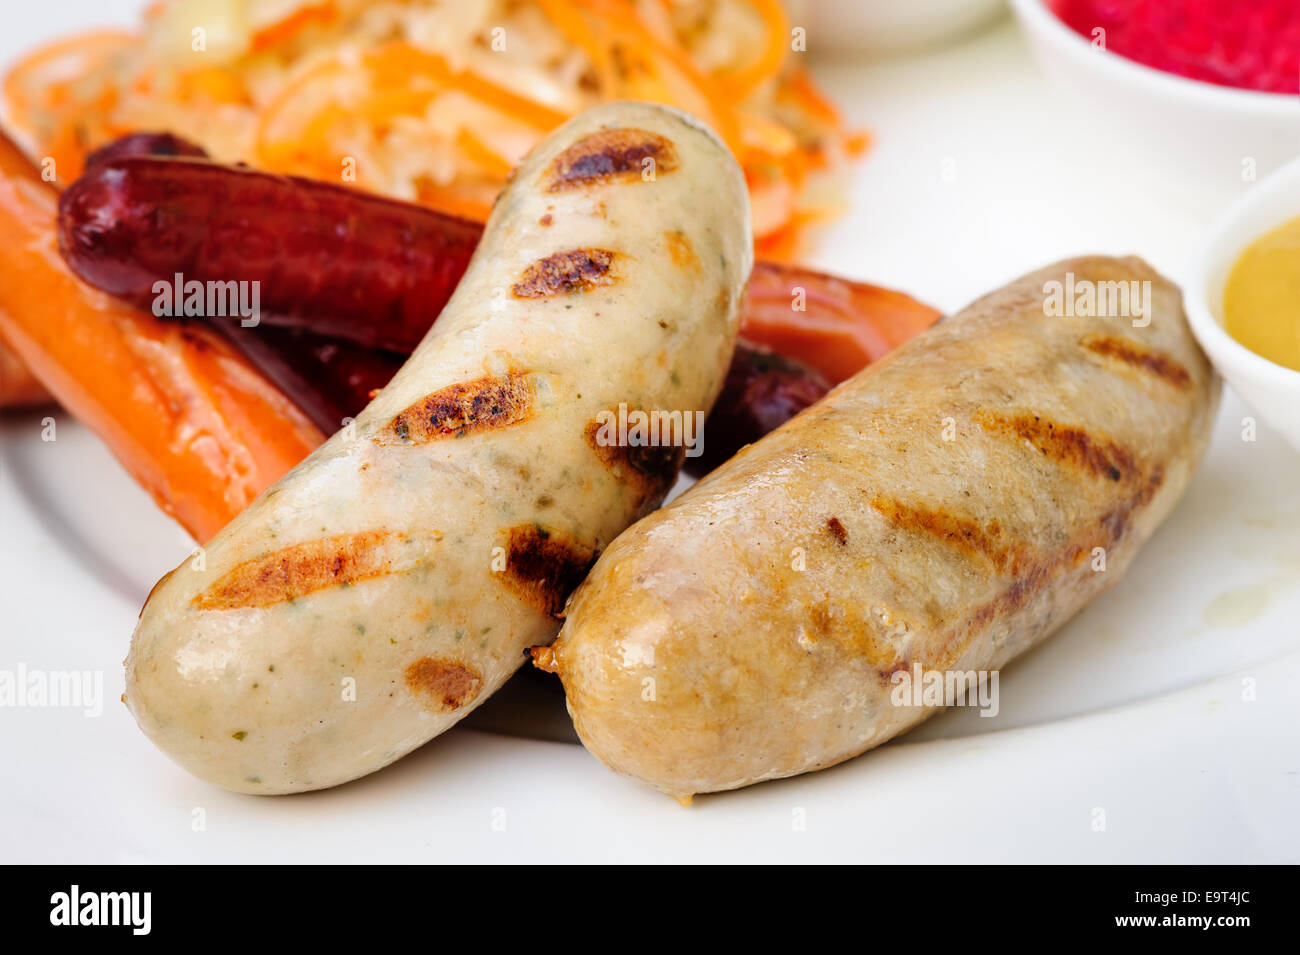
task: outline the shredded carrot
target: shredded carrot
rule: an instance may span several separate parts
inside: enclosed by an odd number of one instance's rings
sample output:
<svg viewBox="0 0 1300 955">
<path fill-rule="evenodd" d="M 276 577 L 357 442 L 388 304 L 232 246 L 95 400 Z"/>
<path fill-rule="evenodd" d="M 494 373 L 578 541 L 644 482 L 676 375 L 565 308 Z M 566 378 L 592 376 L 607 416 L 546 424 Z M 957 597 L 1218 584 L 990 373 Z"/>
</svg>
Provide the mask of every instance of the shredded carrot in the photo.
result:
<svg viewBox="0 0 1300 955">
<path fill-rule="evenodd" d="M 390 89 L 382 88 L 366 97 L 360 111 L 376 125 L 381 125 L 394 117 L 404 115 L 419 115 L 425 111 L 438 92 L 433 89 L 416 90 L 410 89 Z"/>
<path fill-rule="evenodd" d="M 261 53 L 283 45 L 296 38 L 312 25 L 330 26 L 339 18 L 339 10 L 334 0 L 324 0 L 324 2 L 299 8 L 286 17 L 256 32 L 251 38 L 250 47 L 253 53 Z"/>
<path fill-rule="evenodd" d="M 243 83 L 231 72 L 217 68 L 207 67 L 181 74 L 178 80 L 180 95 L 184 100 L 205 100 L 218 103 L 246 103 L 248 99 Z"/>
<path fill-rule="evenodd" d="M 747 178 L 751 199 L 751 213 L 753 228 L 756 237 L 762 238 L 778 231 L 791 220 L 796 208 L 795 185 L 780 175 L 779 171 L 774 173 L 762 171 L 751 173 L 747 170 Z"/>
<path fill-rule="evenodd" d="M 94 72 L 110 59 L 132 48 L 139 40 L 135 35 L 121 31 L 100 30 L 75 35 L 40 48 L 17 62 L 4 77 L 3 90 L 6 109 L 15 125 L 30 129 L 36 107 L 50 104 L 51 96 L 66 95 L 66 83 Z"/>
<path fill-rule="evenodd" d="M 284 86 L 263 110 L 259 118 L 255 135 L 255 147 L 259 161 L 268 168 L 282 169 L 285 164 L 296 160 L 304 151 L 303 137 L 306 130 L 319 131 L 318 116 L 332 105 L 338 106 L 339 90 L 355 74 L 336 60 L 325 60 L 306 71 Z"/>
<path fill-rule="evenodd" d="M 68 79 L 83 75 L 87 67 L 131 48 L 138 40 L 137 35 L 122 31 L 100 30 L 75 35 L 46 45 L 19 60 L 8 72 L 4 85 L 6 96 L 25 93 L 30 80 L 46 83 L 56 79 Z"/>
<path fill-rule="evenodd" d="M 751 0 L 752 5 L 763 21 L 766 33 L 766 41 L 760 56 L 748 67 L 732 71 L 718 78 L 721 88 L 736 102 L 744 101 L 759 86 L 776 75 L 785 61 L 790 36 L 787 19 L 778 0 Z"/>
<path fill-rule="evenodd" d="M 440 187 L 427 182 L 421 182 L 419 190 L 419 202 L 449 214 L 479 222 L 486 222 L 492 208 L 492 201 L 473 198 L 464 191 L 445 187 Z"/>
<path fill-rule="evenodd" d="M 755 255 L 766 261 L 788 264 L 798 263 L 803 251 L 803 245 L 799 218 L 795 214 L 777 230 L 755 241 Z"/>
<path fill-rule="evenodd" d="M 765 156 L 784 157 L 797 151 L 800 145 L 793 133 L 783 125 L 754 112 L 743 112 L 739 114 L 740 128 L 740 139 L 743 146 Z"/>
<path fill-rule="evenodd" d="M 457 135 L 457 144 L 475 163 L 479 165 L 490 175 L 503 178 L 509 174 L 514 165 L 510 161 L 488 146 L 477 136 L 467 128 L 462 128 Z"/>
<path fill-rule="evenodd" d="M 148 43 L 166 5 L 160 0 L 149 7 L 142 36 L 107 31 L 54 43 L 26 57 L 4 79 L 3 94 L 9 117 L 37 153 L 56 156 L 63 178 L 79 169 L 86 152 L 133 128 L 154 103 L 161 117 L 218 104 L 226 107 L 211 140 L 198 136 L 214 155 L 240 154 L 251 143 L 250 159 L 271 170 L 337 178 L 336 154 L 346 142 L 375 152 L 373 188 L 398 194 L 417 193 L 436 208 L 481 219 L 507 177 L 509 161 L 587 102 L 625 98 L 659 102 L 685 110 L 711 125 L 735 153 L 751 184 L 756 238 L 777 240 L 807 227 L 802 195 L 811 176 L 867 149 L 869 136 L 846 129 L 839 113 L 790 50 L 790 23 L 778 0 L 746 0 L 741 12 L 751 16 L 762 35 L 727 53 L 727 65 L 705 67 L 699 55 L 720 27 L 704 2 L 702 16 L 670 0 L 517 0 L 504 6 L 503 21 L 524 30 L 523 49 L 531 42 L 528 31 L 549 31 L 537 50 L 553 50 L 557 39 L 580 59 L 539 57 L 537 67 L 571 86 L 562 108 L 532 91 L 524 72 L 511 70 L 508 81 L 472 48 L 464 60 L 419 41 L 405 26 L 403 7 L 419 22 L 419 0 L 394 5 L 393 24 L 380 30 L 362 18 L 363 4 L 338 0 L 297 0 L 252 32 L 245 55 L 221 66 L 184 70 L 153 57 Z M 434 144 L 426 165 L 386 161 L 387 139 L 401 116 L 427 121 Z M 445 122 L 430 108 L 442 92 L 464 94 Z"/>
<path fill-rule="evenodd" d="M 586 54 L 591 63 L 602 94 L 606 97 L 613 96 L 617 85 L 609 47 L 598 40 L 580 6 L 571 5 L 570 0 L 539 0 L 543 12 L 568 40 Z"/>
<path fill-rule="evenodd" d="M 507 89 L 469 70 L 453 71 L 444 58 L 437 54 L 422 50 L 408 43 L 398 41 L 390 43 L 366 54 L 364 58 L 368 69 L 379 82 L 402 86 L 413 76 L 423 76 L 441 85 L 457 89 L 476 99 L 532 126 L 548 130 L 565 122 L 566 115 L 543 104 Z"/>
<path fill-rule="evenodd" d="M 315 115 L 304 129 L 301 140 L 297 145 L 296 161 L 300 163 L 304 172 L 331 178 L 339 169 L 337 158 L 331 156 L 326 146 L 329 132 L 349 117 L 349 111 L 338 104 L 329 104 Z"/>
<path fill-rule="evenodd" d="M 147 96 L 153 91 L 156 80 L 156 71 L 152 67 L 142 70 L 131 84 L 131 91 L 135 94 L 142 96 Z"/>
<path fill-rule="evenodd" d="M 823 96 L 814 84 L 808 71 L 802 67 L 790 72 L 787 88 L 792 95 L 792 99 L 810 114 L 830 124 L 838 125 L 842 122 L 839 112 L 833 104 Z"/>
<path fill-rule="evenodd" d="M 708 118 L 720 136 L 735 152 L 740 153 L 739 139 L 733 105 L 717 87 L 716 83 L 694 63 L 674 38 L 662 36 L 633 5 L 624 0 L 582 0 L 592 8 L 603 21 L 625 40 L 628 47 L 643 51 L 650 50 L 658 54 L 686 80 L 711 114 Z"/>
</svg>

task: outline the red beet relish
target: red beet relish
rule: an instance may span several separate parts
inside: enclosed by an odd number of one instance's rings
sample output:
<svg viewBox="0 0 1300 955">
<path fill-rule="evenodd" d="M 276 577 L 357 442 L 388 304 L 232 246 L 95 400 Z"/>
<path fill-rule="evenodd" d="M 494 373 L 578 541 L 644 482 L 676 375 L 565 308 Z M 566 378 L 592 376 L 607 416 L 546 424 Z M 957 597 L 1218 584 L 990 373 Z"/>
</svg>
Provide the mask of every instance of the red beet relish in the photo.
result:
<svg viewBox="0 0 1300 955">
<path fill-rule="evenodd" d="M 1224 86 L 1278 93 L 1300 93 L 1300 0 L 1047 0 L 1048 5 L 1067 26 L 1091 41 L 1095 28 L 1104 28 L 1106 50 L 1165 72 Z"/>
</svg>

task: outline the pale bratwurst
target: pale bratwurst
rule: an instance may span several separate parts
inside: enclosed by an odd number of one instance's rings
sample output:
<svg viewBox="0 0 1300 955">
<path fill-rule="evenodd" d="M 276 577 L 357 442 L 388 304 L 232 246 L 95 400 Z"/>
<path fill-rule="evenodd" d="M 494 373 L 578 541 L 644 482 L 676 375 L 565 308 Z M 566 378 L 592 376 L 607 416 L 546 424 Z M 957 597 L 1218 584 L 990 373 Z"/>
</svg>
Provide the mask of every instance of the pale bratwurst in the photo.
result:
<svg viewBox="0 0 1300 955">
<path fill-rule="evenodd" d="M 729 364 L 752 253 L 745 181 L 729 151 L 708 129 L 674 109 L 619 102 L 592 110 L 565 124 L 531 153 L 500 197 L 463 280 L 431 331 L 393 380 L 356 419 L 253 503 L 198 554 L 160 581 L 144 607 L 127 662 L 125 701 L 148 737 L 191 773 L 227 789 L 253 793 L 285 793 L 331 786 L 376 770 L 450 727 L 496 690 L 525 658 L 525 648 L 553 638 L 564 599 L 598 554 L 625 526 L 657 505 L 674 479 L 681 455 L 662 448 L 619 447 L 597 441 L 600 414 L 618 408 L 707 411 Z"/>
</svg>

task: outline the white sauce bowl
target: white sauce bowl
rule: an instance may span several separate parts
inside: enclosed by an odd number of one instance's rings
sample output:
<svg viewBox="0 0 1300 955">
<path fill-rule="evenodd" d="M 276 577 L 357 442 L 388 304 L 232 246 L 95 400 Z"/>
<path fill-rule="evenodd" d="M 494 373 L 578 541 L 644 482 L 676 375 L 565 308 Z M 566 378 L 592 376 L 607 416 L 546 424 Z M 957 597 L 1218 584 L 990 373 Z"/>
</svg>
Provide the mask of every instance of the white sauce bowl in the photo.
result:
<svg viewBox="0 0 1300 955">
<path fill-rule="evenodd" d="M 1185 289 L 1187 311 L 1194 334 L 1217 368 L 1242 399 L 1295 448 L 1300 451 L 1300 373 L 1263 358 L 1232 338 L 1224 328 L 1223 301 L 1225 285 L 1234 264 L 1247 247 L 1268 232 L 1300 215 L 1300 159 L 1296 159 L 1255 185 L 1231 207 L 1209 235 Z"/>
</svg>

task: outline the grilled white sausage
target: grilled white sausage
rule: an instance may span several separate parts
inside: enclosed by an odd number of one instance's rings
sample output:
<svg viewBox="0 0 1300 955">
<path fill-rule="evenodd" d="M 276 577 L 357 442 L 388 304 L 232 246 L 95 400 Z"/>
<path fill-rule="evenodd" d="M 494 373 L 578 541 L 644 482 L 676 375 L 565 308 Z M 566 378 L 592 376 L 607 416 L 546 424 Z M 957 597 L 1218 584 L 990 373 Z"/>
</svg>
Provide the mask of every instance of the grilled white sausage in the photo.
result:
<svg viewBox="0 0 1300 955">
<path fill-rule="evenodd" d="M 625 526 L 656 505 L 674 479 L 682 455 L 662 448 L 616 447 L 597 439 L 600 412 L 618 408 L 706 411 L 718 393 L 733 347 L 741 295 L 753 259 L 744 176 L 723 144 L 707 129 L 676 110 L 621 102 L 592 110 L 567 123 L 533 151 L 498 200 L 481 243 L 455 295 L 411 359 L 357 419 L 257 500 L 192 559 L 160 581 L 143 609 L 128 660 L 126 701 L 140 726 L 157 745 L 193 774 L 230 790 L 280 794 L 331 786 L 376 770 L 450 727 L 491 694 L 522 663 L 527 646 L 552 640 L 564 599 L 603 547 Z"/>
<path fill-rule="evenodd" d="M 831 392 L 824 400 L 739 454 L 673 503 L 630 528 L 608 548 L 570 602 L 565 625 L 553 646 L 536 652 L 539 665 L 560 673 L 579 736 L 609 767 L 681 798 L 828 767 L 886 741 L 934 712 L 929 694 L 894 693 L 918 666 L 941 677 L 995 670 L 1061 625 L 1122 576 L 1134 555 L 1176 503 L 1207 446 L 1219 382 L 1190 334 L 1177 289 L 1139 260 L 1092 257 L 1058 263 L 990 294 Z M 1106 295 L 1108 317 L 1079 315 L 1073 291 L 1066 314 L 1052 316 L 1055 295 L 1067 287 Z M 1110 290 L 1141 291 L 1144 281 L 1152 292 L 1150 314 L 1113 315 Z"/>
</svg>

